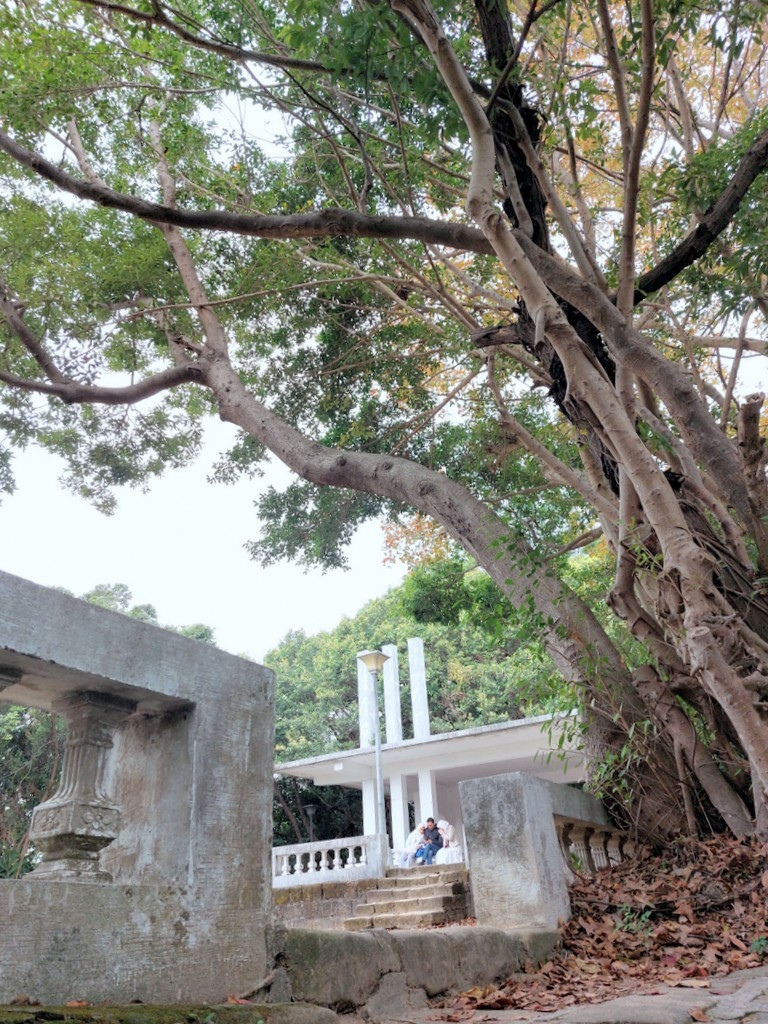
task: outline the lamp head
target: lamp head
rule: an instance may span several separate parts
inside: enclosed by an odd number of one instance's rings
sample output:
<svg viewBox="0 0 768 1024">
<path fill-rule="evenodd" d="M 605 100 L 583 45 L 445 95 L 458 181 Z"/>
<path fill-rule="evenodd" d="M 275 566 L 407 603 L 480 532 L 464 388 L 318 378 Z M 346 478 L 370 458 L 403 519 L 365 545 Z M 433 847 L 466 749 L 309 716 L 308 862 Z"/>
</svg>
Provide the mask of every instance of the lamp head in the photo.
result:
<svg viewBox="0 0 768 1024">
<path fill-rule="evenodd" d="M 362 662 L 369 671 L 378 672 L 389 658 L 389 656 L 380 651 L 375 651 L 370 650 L 361 652 L 357 655 L 358 659 Z"/>
</svg>

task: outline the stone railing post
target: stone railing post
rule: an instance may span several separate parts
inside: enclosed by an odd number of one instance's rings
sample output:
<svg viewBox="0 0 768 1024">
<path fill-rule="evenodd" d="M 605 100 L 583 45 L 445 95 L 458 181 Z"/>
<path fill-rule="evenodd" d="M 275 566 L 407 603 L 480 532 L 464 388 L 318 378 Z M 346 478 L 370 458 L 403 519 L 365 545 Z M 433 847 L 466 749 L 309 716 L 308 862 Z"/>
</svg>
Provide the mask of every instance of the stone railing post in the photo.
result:
<svg viewBox="0 0 768 1024">
<path fill-rule="evenodd" d="M 29 837 L 42 854 L 42 862 L 29 874 L 31 879 L 111 882 L 113 877 L 99 867 L 99 852 L 116 838 L 120 816 L 119 809 L 110 798 L 105 786 L 105 773 L 108 751 L 112 748 L 114 733 L 120 723 L 136 709 L 136 702 L 98 692 L 84 691 L 70 694 L 52 703 L 52 710 L 66 719 L 67 727 L 60 784 L 54 796 L 34 809 Z"/>
</svg>

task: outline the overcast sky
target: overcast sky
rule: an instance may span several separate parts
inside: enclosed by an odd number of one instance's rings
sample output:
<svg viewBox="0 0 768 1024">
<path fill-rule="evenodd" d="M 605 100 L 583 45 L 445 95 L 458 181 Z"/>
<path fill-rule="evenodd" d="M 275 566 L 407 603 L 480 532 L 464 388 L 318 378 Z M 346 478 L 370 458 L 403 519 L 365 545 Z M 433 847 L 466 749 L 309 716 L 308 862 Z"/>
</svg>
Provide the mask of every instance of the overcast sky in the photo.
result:
<svg viewBox="0 0 768 1024">
<path fill-rule="evenodd" d="M 252 504 L 264 481 L 250 481 L 231 486 L 207 484 L 206 476 L 218 450 L 214 441 L 198 463 L 186 469 L 169 472 L 147 492 L 118 491 L 119 509 L 109 518 L 60 488 L 58 460 L 42 452 L 23 453 L 16 461 L 17 492 L 0 503 L 0 569 L 44 585 L 65 587 L 80 596 L 99 583 L 125 583 L 131 590 L 135 604 L 152 603 L 162 624 L 185 625 L 200 621 L 214 628 L 219 647 L 260 660 L 292 629 L 302 629 L 309 634 L 333 628 L 344 616 L 353 616 L 368 600 L 382 595 L 402 581 L 403 567 L 384 567 L 383 535 L 377 523 L 360 529 L 350 551 L 351 570 L 308 573 L 289 563 L 263 569 L 251 560 L 243 545 L 259 536 L 259 523 Z M 212 432 L 222 449 L 232 428 L 214 422 Z M 283 467 L 275 470 L 276 478 L 288 479 Z"/>
</svg>

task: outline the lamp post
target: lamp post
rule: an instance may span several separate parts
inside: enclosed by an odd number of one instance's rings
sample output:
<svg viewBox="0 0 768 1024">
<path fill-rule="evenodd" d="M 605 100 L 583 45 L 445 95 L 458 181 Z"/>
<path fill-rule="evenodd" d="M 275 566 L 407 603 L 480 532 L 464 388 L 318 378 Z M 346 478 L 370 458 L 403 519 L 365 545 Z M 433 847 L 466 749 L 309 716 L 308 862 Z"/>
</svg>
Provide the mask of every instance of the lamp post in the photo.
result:
<svg viewBox="0 0 768 1024">
<path fill-rule="evenodd" d="M 304 806 L 309 822 L 309 841 L 314 843 L 315 837 L 315 831 L 314 827 L 315 817 L 318 807 L 317 805 L 309 804 Z"/>
<path fill-rule="evenodd" d="M 378 672 L 390 657 L 379 651 L 363 651 L 358 654 L 358 658 L 368 670 L 371 682 L 374 699 L 375 719 L 375 762 L 376 794 L 376 834 L 384 834 L 386 830 L 386 821 L 384 791 L 381 752 L 381 733 L 379 711 Z"/>
</svg>

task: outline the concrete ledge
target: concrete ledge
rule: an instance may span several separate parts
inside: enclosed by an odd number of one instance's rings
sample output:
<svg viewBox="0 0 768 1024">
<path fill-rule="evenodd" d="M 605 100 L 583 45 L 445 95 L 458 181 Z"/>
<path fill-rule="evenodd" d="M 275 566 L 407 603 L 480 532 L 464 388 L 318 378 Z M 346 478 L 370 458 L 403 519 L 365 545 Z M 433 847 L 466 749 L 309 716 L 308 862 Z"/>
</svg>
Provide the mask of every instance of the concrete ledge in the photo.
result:
<svg viewBox="0 0 768 1024">
<path fill-rule="evenodd" d="M 59 1024 L 179 1024 L 183 1022 L 190 1024 L 281 1024 L 338 1024 L 340 1019 L 334 1012 L 324 1008 L 293 1003 L 283 1004 L 218 1005 L 214 1004 L 168 1005 L 145 1004 L 137 1005 L 101 1005 L 95 1007 L 42 1006 L 14 1007 L 0 1007 L 0 1024 L 38 1024 L 42 1021 L 55 1021 Z"/>
<path fill-rule="evenodd" d="M 560 936 L 555 931 L 507 932 L 486 928 L 458 927 L 395 932 L 377 929 L 362 933 L 320 932 L 296 929 L 280 929 L 275 933 L 276 961 L 285 973 L 292 999 L 343 1011 L 363 1008 L 375 1021 L 374 1007 L 386 1000 L 390 1007 L 393 998 L 404 1006 L 422 1004 L 428 997 L 503 980 L 521 969 L 527 961 L 543 962 L 558 942 Z"/>
</svg>

